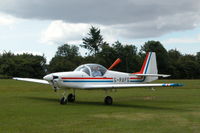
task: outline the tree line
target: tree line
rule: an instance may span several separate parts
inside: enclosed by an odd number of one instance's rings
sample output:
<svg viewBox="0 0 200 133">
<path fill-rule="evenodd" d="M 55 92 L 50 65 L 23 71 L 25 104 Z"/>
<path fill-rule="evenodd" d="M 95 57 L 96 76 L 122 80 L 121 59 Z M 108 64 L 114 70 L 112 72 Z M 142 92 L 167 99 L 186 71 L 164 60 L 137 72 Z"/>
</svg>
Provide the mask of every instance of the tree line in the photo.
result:
<svg viewBox="0 0 200 133">
<path fill-rule="evenodd" d="M 46 74 L 54 72 L 68 71 L 72 71 L 78 66 L 82 64 L 89 63 L 96 63 L 101 64 L 107 68 L 118 58 L 119 58 L 123 61 L 112 70 L 114 70 L 132 73 L 139 71 L 141 67 L 146 54 L 148 51 L 156 52 L 158 69 L 159 73 L 164 74 L 170 74 L 172 79 L 196 79 L 200 78 L 200 52 L 195 53 L 197 55 L 183 54 L 176 49 L 172 49 L 167 51 L 162 44 L 158 41 L 148 41 L 143 44 L 139 50 L 135 45 L 131 45 L 123 44 L 118 41 L 112 44 L 107 43 L 102 37 L 100 29 L 92 26 L 90 27 L 88 35 L 82 39 L 84 44 L 78 45 L 63 44 L 62 46 L 59 46 L 55 55 L 47 65 L 45 56 L 34 55 L 26 53 L 16 55 L 10 52 L 5 52 L 2 54 L 0 54 L 0 77 L 19 77 L 42 78 Z M 88 51 L 85 57 L 80 55 L 79 46 L 84 48 Z"/>
</svg>

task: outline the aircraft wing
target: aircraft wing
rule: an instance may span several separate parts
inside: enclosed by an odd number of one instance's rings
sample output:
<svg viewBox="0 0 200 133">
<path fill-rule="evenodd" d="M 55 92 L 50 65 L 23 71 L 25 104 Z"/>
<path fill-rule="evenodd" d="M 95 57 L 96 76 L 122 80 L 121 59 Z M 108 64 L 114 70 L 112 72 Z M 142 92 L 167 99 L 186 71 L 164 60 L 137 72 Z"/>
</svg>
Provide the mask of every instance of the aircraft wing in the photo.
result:
<svg viewBox="0 0 200 133">
<path fill-rule="evenodd" d="M 25 81 L 38 83 L 45 84 L 49 84 L 48 81 L 40 79 L 24 78 L 13 77 L 13 79 L 18 80 Z"/>
<path fill-rule="evenodd" d="M 174 83 L 167 83 L 169 84 L 164 83 L 162 84 L 115 84 L 99 85 L 90 85 L 86 87 L 86 86 L 82 88 L 91 89 L 104 89 L 108 88 L 106 89 L 119 88 L 131 88 L 144 87 L 142 88 L 149 87 L 178 87 L 183 86 L 182 84 Z"/>
</svg>

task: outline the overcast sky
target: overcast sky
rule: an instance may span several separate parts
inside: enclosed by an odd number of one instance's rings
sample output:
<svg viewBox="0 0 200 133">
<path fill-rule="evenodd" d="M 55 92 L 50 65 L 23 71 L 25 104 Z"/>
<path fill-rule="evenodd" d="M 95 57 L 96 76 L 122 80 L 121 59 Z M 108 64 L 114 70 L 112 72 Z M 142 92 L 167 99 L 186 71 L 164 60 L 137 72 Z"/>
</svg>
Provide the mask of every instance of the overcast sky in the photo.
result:
<svg viewBox="0 0 200 133">
<path fill-rule="evenodd" d="M 100 28 L 105 41 L 112 43 L 118 40 L 123 43 L 133 44 L 139 47 L 149 40 L 159 40 L 168 50 L 176 48 L 183 53 L 194 54 L 200 50 L 200 0 L 134 0 L 74 0 L 0 0 L 0 52 L 9 51 L 16 53 L 20 53 L 27 52 L 42 55 L 43 53 L 47 57 L 48 61 L 53 57 L 58 47 L 64 43 L 78 44 L 82 43 L 81 39 L 86 36 L 89 28 L 92 25 L 96 26 Z M 85 52 L 81 50 L 83 54 Z"/>
</svg>

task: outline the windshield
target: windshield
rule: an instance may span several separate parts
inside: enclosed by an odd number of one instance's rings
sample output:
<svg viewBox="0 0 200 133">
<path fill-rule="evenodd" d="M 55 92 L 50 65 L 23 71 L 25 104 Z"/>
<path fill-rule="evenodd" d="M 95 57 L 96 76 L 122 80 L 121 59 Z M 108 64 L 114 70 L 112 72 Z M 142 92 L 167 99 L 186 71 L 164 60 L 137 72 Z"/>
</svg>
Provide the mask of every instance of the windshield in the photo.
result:
<svg viewBox="0 0 200 133">
<path fill-rule="evenodd" d="M 101 76 L 103 76 L 107 70 L 106 68 L 101 65 L 97 64 L 84 64 L 86 65 L 82 65 L 75 69 L 75 71 L 80 71 L 84 72 L 90 76 L 96 77 Z"/>
<path fill-rule="evenodd" d="M 90 72 L 89 68 L 83 65 L 80 66 L 74 70 L 77 71 L 81 71 L 86 73 L 86 74 L 90 75 Z"/>
</svg>

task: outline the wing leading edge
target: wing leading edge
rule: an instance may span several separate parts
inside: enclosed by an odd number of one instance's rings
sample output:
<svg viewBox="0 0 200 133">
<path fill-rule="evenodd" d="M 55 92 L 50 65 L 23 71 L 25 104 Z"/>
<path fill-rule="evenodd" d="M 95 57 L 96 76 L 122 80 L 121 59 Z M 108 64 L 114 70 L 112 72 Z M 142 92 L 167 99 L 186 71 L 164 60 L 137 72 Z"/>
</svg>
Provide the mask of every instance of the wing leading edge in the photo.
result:
<svg viewBox="0 0 200 133">
<path fill-rule="evenodd" d="M 49 84 L 48 81 L 42 80 L 43 79 L 39 79 L 25 78 L 21 78 L 15 77 L 12 79 L 23 81 L 33 82 L 38 83 L 45 84 Z"/>
<path fill-rule="evenodd" d="M 167 83 L 169 84 L 164 83 L 162 84 L 116 84 L 100 85 L 90 85 L 86 87 L 85 85 L 83 88 L 90 89 L 104 89 L 108 88 L 106 89 L 119 88 L 130 88 L 145 87 L 178 87 L 183 86 L 183 84 L 173 83 Z"/>
</svg>

